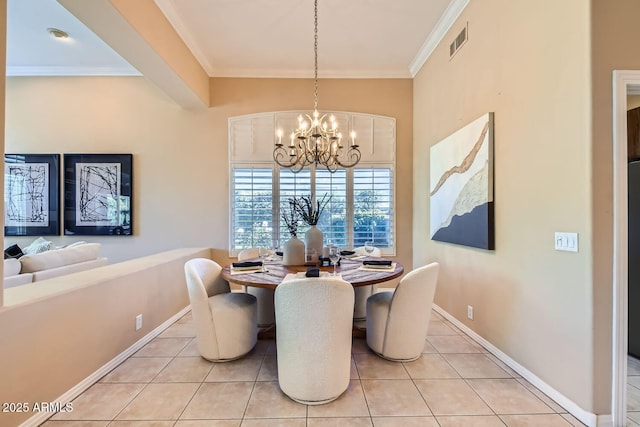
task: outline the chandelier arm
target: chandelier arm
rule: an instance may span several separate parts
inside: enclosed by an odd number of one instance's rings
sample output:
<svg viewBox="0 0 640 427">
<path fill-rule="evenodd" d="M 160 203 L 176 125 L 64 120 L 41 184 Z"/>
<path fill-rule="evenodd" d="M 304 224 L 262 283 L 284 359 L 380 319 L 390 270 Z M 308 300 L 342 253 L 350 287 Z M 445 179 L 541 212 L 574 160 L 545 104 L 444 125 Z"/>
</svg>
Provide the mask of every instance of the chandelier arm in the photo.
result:
<svg viewBox="0 0 640 427">
<path fill-rule="evenodd" d="M 336 161 L 339 165 L 343 167 L 348 168 L 355 166 L 359 162 L 361 158 L 361 154 L 360 150 L 356 147 L 350 147 L 346 155 L 347 159 L 351 159 L 352 161 L 350 163 L 346 162 L 341 162 L 336 156 Z"/>
<path fill-rule="evenodd" d="M 273 156 L 274 160 L 279 166 L 283 167 L 290 168 L 295 165 L 298 161 L 298 156 L 292 157 L 290 155 L 289 149 L 281 146 L 274 149 Z M 283 160 L 287 158 L 294 160 L 287 162 Z"/>
</svg>

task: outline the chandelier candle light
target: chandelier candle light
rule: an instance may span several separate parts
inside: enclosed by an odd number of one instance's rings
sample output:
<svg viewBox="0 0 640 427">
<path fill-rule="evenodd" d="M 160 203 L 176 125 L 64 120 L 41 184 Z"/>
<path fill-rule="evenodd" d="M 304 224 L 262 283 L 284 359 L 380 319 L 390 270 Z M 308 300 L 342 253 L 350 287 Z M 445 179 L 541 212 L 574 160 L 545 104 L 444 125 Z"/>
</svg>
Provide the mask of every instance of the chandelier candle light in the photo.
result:
<svg viewBox="0 0 640 427">
<path fill-rule="evenodd" d="M 306 120 L 301 114 L 298 118 L 298 128 L 290 133 L 290 143 L 286 148 L 282 142 L 283 131 L 279 128 L 276 133 L 277 137 L 273 154 L 274 160 L 279 166 L 288 168 L 295 173 L 312 164 L 325 166 L 332 174 L 338 167 L 349 168 L 354 166 L 360 161 L 361 153 L 355 141 L 356 134 L 353 130 L 350 134 L 350 142 L 345 156 L 342 135 L 338 129 L 338 125 L 333 114 L 326 120 L 326 114 L 320 115 L 318 109 L 318 0 L 314 1 L 314 57 L 315 61 L 314 72 L 314 110 L 312 116 L 306 115 Z"/>
</svg>

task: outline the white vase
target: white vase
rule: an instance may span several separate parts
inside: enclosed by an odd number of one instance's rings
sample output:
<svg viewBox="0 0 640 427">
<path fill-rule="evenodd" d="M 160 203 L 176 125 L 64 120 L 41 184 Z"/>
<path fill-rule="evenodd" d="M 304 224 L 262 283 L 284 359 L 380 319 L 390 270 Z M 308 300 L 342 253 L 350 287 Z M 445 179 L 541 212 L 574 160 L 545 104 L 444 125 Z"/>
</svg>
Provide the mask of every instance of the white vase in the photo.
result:
<svg viewBox="0 0 640 427">
<path fill-rule="evenodd" d="M 313 262 L 317 262 L 320 255 L 322 255 L 323 247 L 323 235 L 322 231 L 318 229 L 315 225 L 312 225 L 306 233 L 305 238 L 306 251 L 311 254 L 311 259 L 307 260 Z"/>
<path fill-rule="evenodd" d="M 292 237 L 292 238 L 285 242 L 283 249 L 283 266 L 290 266 L 305 265 L 305 243 L 296 237 Z"/>
</svg>

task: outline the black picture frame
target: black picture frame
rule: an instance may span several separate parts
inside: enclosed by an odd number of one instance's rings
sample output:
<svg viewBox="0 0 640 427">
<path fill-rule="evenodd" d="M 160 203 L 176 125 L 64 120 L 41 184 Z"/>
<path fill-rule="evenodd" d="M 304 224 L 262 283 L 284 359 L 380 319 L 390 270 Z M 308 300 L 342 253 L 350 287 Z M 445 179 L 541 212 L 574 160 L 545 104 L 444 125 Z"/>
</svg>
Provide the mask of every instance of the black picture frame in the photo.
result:
<svg viewBox="0 0 640 427">
<path fill-rule="evenodd" d="M 60 154 L 5 154 L 5 196 L 4 236 L 47 236 L 60 235 Z"/>
<path fill-rule="evenodd" d="M 64 154 L 64 235 L 109 235 L 124 236 L 133 234 L 133 179 L 132 175 L 133 163 L 133 154 Z"/>
</svg>

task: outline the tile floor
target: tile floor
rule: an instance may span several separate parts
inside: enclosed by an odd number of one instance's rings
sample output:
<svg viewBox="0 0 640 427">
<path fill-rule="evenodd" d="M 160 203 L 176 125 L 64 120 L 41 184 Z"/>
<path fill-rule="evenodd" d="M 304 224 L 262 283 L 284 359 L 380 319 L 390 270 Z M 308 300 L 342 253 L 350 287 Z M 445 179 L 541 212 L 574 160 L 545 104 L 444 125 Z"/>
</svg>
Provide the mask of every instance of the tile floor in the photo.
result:
<svg viewBox="0 0 640 427">
<path fill-rule="evenodd" d="M 628 355 L 627 360 L 627 427 L 640 427 L 640 360 Z"/>
<path fill-rule="evenodd" d="M 354 339 L 352 349 L 351 382 L 347 391 L 337 400 L 325 405 L 309 406 L 293 402 L 280 391 L 277 382 L 276 348 L 274 340 L 261 340 L 249 355 L 235 362 L 213 363 L 202 359 L 197 352 L 190 312 L 75 399 L 72 412 L 55 414 L 42 426 L 123 427 L 262 427 L 266 426 L 301 427 L 348 427 L 371 426 L 379 427 L 532 426 L 583 426 L 580 422 L 434 311 L 422 357 L 411 363 L 396 363 L 383 360 L 368 350 L 365 339 Z M 640 411 L 640 388 L 636 403 Z"/>
</svg>

